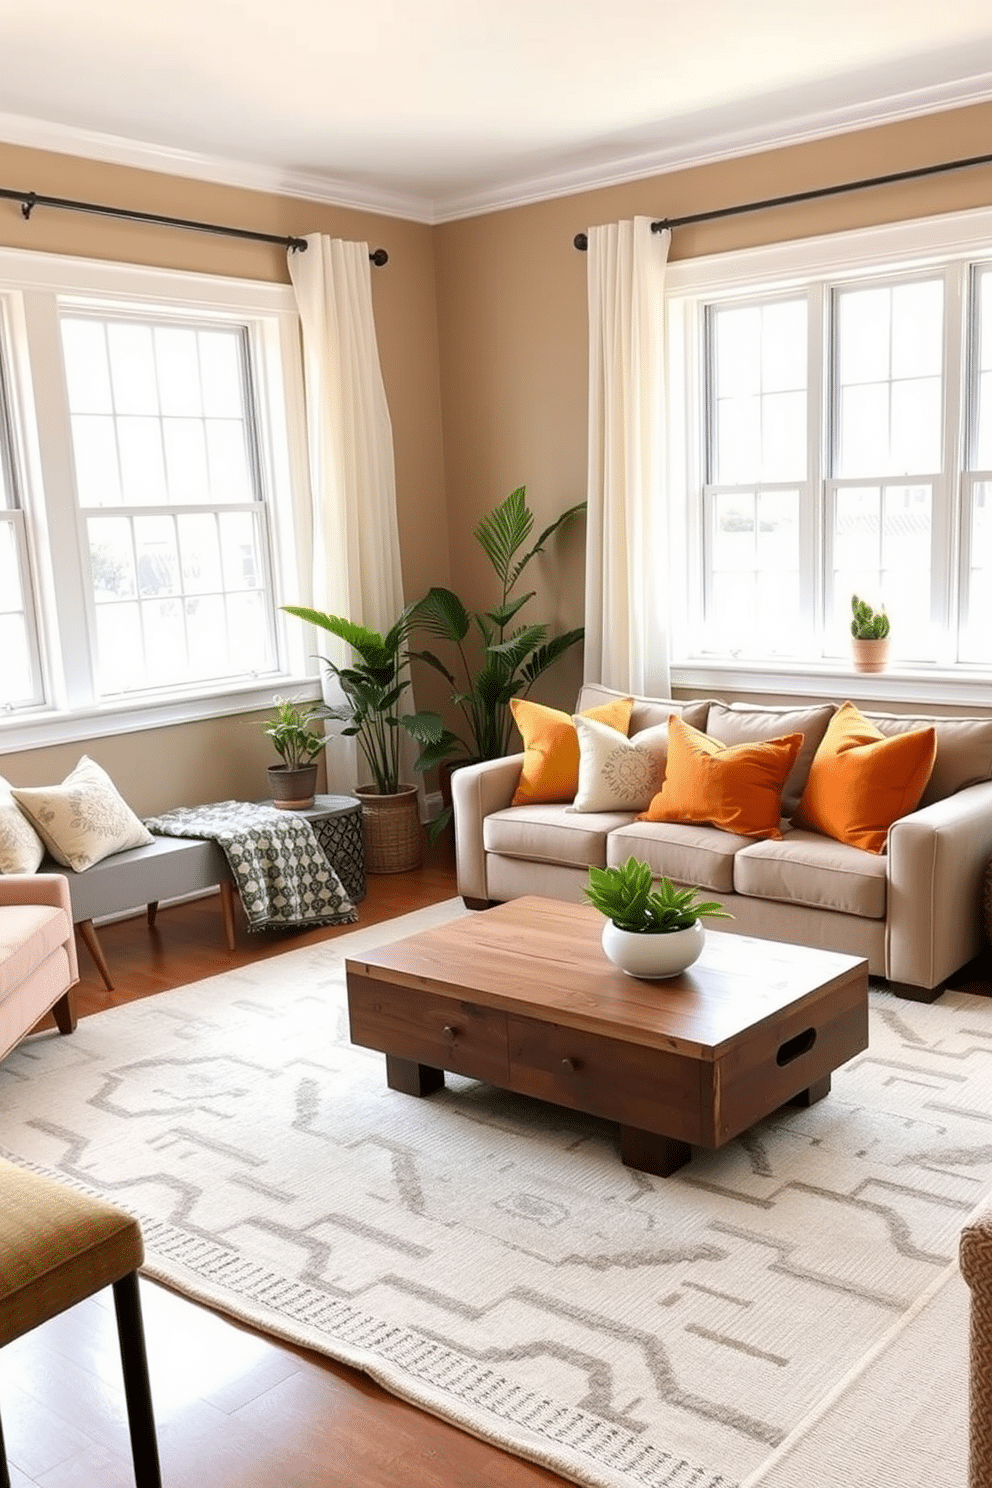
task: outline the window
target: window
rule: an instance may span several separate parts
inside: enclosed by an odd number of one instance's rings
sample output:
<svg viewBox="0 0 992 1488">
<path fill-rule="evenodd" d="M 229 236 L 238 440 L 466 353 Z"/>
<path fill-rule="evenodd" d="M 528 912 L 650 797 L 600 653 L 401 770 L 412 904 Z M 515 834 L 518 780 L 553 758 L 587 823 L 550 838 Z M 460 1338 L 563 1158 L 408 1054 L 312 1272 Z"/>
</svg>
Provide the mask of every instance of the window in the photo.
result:
<svg viewBox="0 0 992 1488">
<path fill-rule="evenodd" d="M 674 652 L 688 681 L 737 672 L 800 678 L 847 668 L 851 594 L 857 593 L 890 613 L 895 672 L 949 678 L 992 673 L 992 213 L 908 225 L 669 267 L 668 311 L 671 380 L 670 491 L 686 498 L 673 523 Z"/>
<path fill-rule="evenodd" d="M 312 670 L 296 631 L 282 627 L 279 606 L 306 595 L 308 523 L 296 520 L 307 498 L 296 310 L 289 288 L 8 253 L 0 253 L 0 640 L 3 651 L 0 727 L 7 745 L 15 725 L 45 721 L 49 740 L 53 721 L 100 717 L 105 730 L 255 706 Z"/>
<path fill-rule="evenodd" d="M 190 682 L 268 672 L 274 668 L 273 611 L 268 574 L 268 510 L 260 488 L 255 417 L 251 401 L 248 348 L 244 329 L 64 315 L 60 319 L 78 507 L 86 533 L 89 580 L 94 606 L 96 690 L 99 697 Z"/>
<path fill-rule="evenodd" d="M 17 708 L 36 705 L 40 700 L 39 682 L 40 668 L 34 624 L 34 606 L 28 566 L 24 519 L 19 498 L 4 362 L 0 354 L 0 654 L 4 662 L 0 670 L 0 710 L 11 714 Z"/>
</svg>

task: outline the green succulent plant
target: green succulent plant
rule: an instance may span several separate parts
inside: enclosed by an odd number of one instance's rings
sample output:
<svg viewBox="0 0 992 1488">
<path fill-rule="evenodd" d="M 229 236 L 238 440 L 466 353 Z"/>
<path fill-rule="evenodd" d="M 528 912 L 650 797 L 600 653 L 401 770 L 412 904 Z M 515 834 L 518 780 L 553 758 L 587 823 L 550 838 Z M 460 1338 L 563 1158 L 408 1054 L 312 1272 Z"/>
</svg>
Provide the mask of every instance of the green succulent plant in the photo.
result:
<svg viewBox="0 0 992 1488">
<path fill-rule="evenodd" d="M 654 889 L 651 867 L 646 863 L 631 856 L 622 866 L 605 868 L 589 867 L 589 881 L 583 892 L 589 902 L 621 929 L 637 933 L 662 934 L 689 928 L 696 920 L 706 917 L 733 918 L 718 902 L 700 901 L 696 888 L 677 889 L 669 879 L 662 877 Z"/>
<path fill-rule="evenodd" d="M 878 613 L 867 603 L 854 594 L 851 601 L 852 616 L 851 633 L 855 639 L 866 640 L 879 640 L 888 637 L 890 629 L 890 622 L 883 606 Z"/>
</svg>

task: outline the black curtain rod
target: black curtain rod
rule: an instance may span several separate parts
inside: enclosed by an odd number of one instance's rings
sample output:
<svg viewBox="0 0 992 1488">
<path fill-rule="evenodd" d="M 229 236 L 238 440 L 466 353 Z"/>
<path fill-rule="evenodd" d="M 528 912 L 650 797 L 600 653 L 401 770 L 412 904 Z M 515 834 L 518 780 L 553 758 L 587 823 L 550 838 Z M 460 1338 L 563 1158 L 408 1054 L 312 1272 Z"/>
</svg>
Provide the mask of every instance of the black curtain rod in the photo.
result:
<svg viewBox="0 0 992 1488">
<path fill-rule="evenodd" d="M 688 215 L 678 218 L 660 219 L 651 223 L 652 233 L 682 226 L 740 215 L 746 213 L 835 196 L 839 194 L 922 178 L 975 166 L 992 163 L 992 154 L 977 156 L 846 183 L 830 186 Z M 588 248 L 588 235 L 580 231 L 573 240 L 574 246 L 582 252 Z"/>
<path fill-rule="evenodd" d="M 185 229 L 246 240 L 273 243 L 294 251 L 305 252 L 308 245 L 304 238 L 278 235 L 133 210 L 126 209 L 4 188 L 0 188 L 0 199 L 20 201 L 22 216 L 28 221 L 35 206 L 49 207 Z M 380 248 L 369 252 L 370 261 L 378 267 L 388 263 L 388 252 Z"/>
</svg>

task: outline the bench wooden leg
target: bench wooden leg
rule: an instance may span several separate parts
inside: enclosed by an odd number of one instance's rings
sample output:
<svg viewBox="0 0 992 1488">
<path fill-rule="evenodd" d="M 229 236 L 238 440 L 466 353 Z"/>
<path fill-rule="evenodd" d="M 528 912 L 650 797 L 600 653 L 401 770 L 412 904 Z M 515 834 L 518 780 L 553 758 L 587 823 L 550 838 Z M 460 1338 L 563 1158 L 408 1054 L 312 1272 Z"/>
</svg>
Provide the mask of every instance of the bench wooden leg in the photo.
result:
<svg viewBox="0 0 992 1488">
<path fill-rule="evenodd" d="M 236 948 L 234 898 L 234 890 L 231 882 L 225 881 L 219 885 L 220 890 L 223 924 L 227 949 L 233 952 Z"/>
<path fill-rule="evenodd" d="M 114 985 L 92 920 L 82 920 L 77 923 L 77 927 L 84 942 L 103 980 L 107 990 L 114 990 Z"/>
<path fill-rule="evenodd" d="M 75 1005 L 70 991 L 67 991 L 53 1006 L 52 1011 L 59 1033 L 66 1035 L 70 1034 L 75 1030 L 77 1023 Z"/>
<path fill-rule="evenodd" d="M 158 901 L 152 901 L 147 904 L 147 923 L 150 928 L 154 928 L 156 921 L 158 905 Z"/>
</svg>

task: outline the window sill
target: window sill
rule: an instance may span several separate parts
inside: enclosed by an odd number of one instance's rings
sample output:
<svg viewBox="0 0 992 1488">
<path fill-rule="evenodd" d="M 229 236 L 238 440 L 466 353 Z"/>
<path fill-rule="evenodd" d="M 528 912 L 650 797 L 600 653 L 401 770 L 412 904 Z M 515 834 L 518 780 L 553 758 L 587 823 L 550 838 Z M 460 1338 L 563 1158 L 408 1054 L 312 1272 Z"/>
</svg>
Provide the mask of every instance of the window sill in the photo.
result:
<svg viewBox="0 0 992 1488">
<path fill-rule="evenodd" d="M 0 716 L 0 754 L 67 743 L 81 743 L 100 738 L 122 735 L 271 708 L 276 695 L 305 699 L 317 699 L 321 696 L 319 679 L 309 676 L 283 676 L 269 678 L 263 687 L 258 684 L 175 699 L 135 700 L 73 712 L 39 709 L 27 714 Z"/>
<path fill-rule="evenodd" d="M 894 665 L 881 674 L 858 673 L 848 663 L 820 663 L 801 670 L 794 665 L 760 664 L 736 665 L 724 659 L 694 659 L 671 663 L 672 687 L 704 696 L 722 696 L 726 693 L 754 695 L 766 700 L 778 697 L 836 701 L 848 700 L 877 705 L 878 711 L 897 703 L 901 712 L 909 705 L 929 708 L 935 706 L 978 708 L 984 712 L 992 711 L 992 674 L 985 672 L 950 673 Z"/>
</svg>

